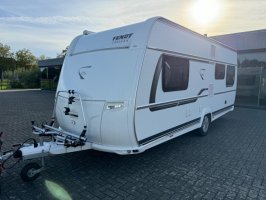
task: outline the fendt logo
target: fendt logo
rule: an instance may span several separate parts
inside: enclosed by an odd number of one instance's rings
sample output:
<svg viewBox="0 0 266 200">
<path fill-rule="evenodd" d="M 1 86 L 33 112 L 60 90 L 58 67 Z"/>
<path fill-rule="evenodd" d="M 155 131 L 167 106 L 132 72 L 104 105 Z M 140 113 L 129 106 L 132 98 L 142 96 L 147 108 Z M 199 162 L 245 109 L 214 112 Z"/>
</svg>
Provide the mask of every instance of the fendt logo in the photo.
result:
<svg viewBox="0 0 266 200">
<path fill-rule="evenodd" d="M 114 36 L 112 42 L 113 40 L 113 43 L 127 42 L 128 40 L 129 39 L 130 39 L 133 34 L 134 33 L 130 33 L 128 34 L 121 35 L 117 36 Z"/>
</svg>

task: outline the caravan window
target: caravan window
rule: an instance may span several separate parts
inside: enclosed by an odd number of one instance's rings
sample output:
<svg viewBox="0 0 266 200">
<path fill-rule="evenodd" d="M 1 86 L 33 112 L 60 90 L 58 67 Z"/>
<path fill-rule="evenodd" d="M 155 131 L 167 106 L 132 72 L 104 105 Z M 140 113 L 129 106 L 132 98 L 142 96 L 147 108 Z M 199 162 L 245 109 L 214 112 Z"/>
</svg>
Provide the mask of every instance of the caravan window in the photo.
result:
<svg viewBox="0 0 266 200">
<path fill-rule="evenodd" d="M 215 79 L 218 80 L 223 80 L 225 76 L 225 65 L 221 64 L 216 64 L 215 67 Z"/>
<path fill-rule="evenodd" d="M 233 66 L 227 66 L 226 79 L 226 87 L 230 87 L 234 85 L 235 77 L 235 67 Z"/>
<path fill-rule="evenodd" d="M 172 56 L 164 55 L 162 59 L 162 87 L 164 92 L 178 91 L 182 90 L 186 90 L 188 86 L 189 72 L 189 60 L 184 58 L 176 57 Z"/>
</svg>

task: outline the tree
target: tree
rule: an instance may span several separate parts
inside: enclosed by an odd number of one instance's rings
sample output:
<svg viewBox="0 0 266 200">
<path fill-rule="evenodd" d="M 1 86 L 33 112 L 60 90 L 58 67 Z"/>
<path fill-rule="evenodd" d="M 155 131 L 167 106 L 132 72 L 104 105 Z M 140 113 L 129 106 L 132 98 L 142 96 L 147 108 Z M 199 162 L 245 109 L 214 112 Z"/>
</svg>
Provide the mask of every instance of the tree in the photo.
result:
<svg viewBox="0 0 266 200">
<path fill-rule="evenodd" d="M 15 71 L 16 64 L 16 60 L 12 57 L 0 57 L 0 71 L 2 68 L 3 72 L 7 70 L 13 71 L 14 69 Z"/>
<path fill-rule="evenodd" d="M 57 58 L 65 57 L 67 53 L 69 47 L 68 45 L 65 49 L 64 48 L 60 54 L 57 54 Z"/>
<path fill-rule="evenodd" d="M 4 58 L 11 57 L 12 55 L 11 51 L 10 46 L 2 44 L 1 42 L 0 45 L 0 57 L 6 57 Z"/>
<path fill-rule="evenodd" d="M 27 70 L 31 69 L 37 66 L 37 60 L 35 56 L 30 52 L 31 51 L 27 49 L 24 49 L 17 51 L 15 55 L 17 63 L 17 67 L 22 69 Z"/>
<path fill-rule="evenodd" d="M 37 58 L 38 61 L 43 60 L 49 59 L 51 57 L 48 57 L 43 54 L 38 57 Z"/>
<path fill-rule="evenodd" d="M 7 70 L 13 70 L 15 67 L 16 66 L 16 62 L 14 58 L 13 57 L 13 52 L 12 54 L 10 46 L 2 44 L 1 42 L 0 45 L 0 78 L 2 82 L 3 76 L 3 72 Z"/>
<path fill-rule="evenodd" d="M 240 67 L 259 67 L 266 66 L 266 62 L 264 61 L 260 61 L 256 59 L 252 59 L 252 60 L 245 59 L 240 65 L 242 66 Z"/>
</svg>

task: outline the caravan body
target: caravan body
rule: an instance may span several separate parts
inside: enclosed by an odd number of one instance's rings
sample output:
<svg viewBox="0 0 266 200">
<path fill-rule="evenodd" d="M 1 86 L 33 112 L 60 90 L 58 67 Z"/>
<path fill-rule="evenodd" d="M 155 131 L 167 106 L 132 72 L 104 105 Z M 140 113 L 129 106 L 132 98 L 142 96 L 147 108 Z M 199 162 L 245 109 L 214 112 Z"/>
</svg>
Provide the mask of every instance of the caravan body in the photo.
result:
<svg viewBox="0 0 266 200">
<path fill-rule="evenodd" d="M 89 34 L 84 33 L 73 40 L 66 55 L 61 73 L 57 91 L 55 110 L 57 120 L 61 129 L 78 136 L 86 129 L 86 138 L 92 149 L 121 154 L 138 153 L 197 128 L 203 128 L 203 132 L 207 129 L 204 119 L 212 121 L 233 110 L 236 90 L 236 75 L 237 55 L 235 51 L 225 45 L 189 30 L 179 25 L 160 17 L 156 17 L 143 22 L 102 32 Z"/>
</svg>

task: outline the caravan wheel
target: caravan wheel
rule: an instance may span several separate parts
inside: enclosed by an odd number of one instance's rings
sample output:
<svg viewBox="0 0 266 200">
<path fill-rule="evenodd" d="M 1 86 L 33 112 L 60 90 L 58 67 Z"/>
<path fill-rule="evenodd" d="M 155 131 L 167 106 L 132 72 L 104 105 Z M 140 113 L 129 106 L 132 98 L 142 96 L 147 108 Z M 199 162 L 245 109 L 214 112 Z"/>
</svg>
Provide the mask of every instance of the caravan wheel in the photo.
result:
<svg viewBox="0 0 266 200">
<path fill-rule="evenodd" d="M 210 123 L 210 119 L 208 115 L 205 115 L 203 119 L 202 125 L 199 129 L 199 135 L 203 136 L 207 135 L 209 129 Z"/>
<path fill-rule="evenodd" d="M 23 167 L 21 171 L 21 174 L 20 175 L 23 181 L 29 182 L 35 180 L 40 174 L 39 169 L 41 168 L 39 164 L 35 163 L 29 163 Z"/>
</svg>

